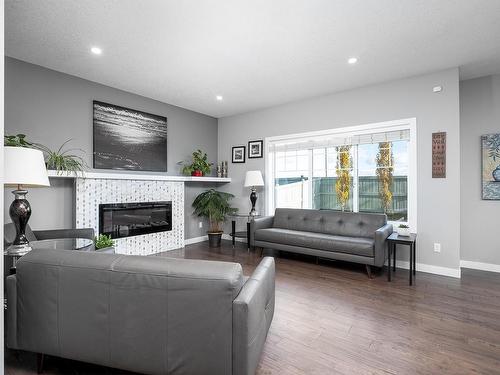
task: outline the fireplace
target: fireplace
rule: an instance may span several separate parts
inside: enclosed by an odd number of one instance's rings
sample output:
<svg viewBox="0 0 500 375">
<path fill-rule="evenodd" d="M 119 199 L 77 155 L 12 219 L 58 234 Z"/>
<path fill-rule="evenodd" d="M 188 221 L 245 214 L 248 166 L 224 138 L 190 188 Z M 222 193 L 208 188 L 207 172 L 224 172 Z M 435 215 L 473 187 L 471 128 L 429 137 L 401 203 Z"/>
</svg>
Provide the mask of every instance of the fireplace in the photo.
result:
<svg viewBox="0 0 500 375">
<path fill-rule="evenodd" d="M 172 230 L 172 201 L 158 201 L 156 202 L 124 203 L 104 204 L 99 204 L 99 234 L 104 234 L 109 235 L 113 238 L 119 238 L 147 234 Z"/>
</svg>

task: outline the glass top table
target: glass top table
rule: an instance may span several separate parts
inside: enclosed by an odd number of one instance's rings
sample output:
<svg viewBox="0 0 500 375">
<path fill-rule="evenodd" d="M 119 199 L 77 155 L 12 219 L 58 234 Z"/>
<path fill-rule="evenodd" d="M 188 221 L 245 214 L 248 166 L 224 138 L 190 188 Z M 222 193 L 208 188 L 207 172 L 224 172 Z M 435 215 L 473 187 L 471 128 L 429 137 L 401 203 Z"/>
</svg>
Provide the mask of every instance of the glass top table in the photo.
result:
<svg viewBox="0 0 500 375">
<path fill-rule="evenodd" d="M 235 244 L 235 238 L 246 238 L 247 245 L 247 249 L 250 250 L 250 228 L 251 222 L 255 219 L 253 218 L 261 217 L 261 215 L 254 215 L 239 213 L 235 213 L 237 214 L 232 214 L 227 216 L 232 218 L 231 222 L 232 226 L 230 235 L 232 238 L 232 246 L 234 250 Z M 236 231 L 236 218 L 247 218 L 246 231 Z"/>
<path fill-rule="evenodd" d="M 8 249 L 4 251 L 4 255 L 16 257 L 20 257 L 26 254 L 31 250 L 44 250 L 48 249 L 63 250 L 94 251 L 93 241 L 91 239 L 83 238 L 59 238 L 57 239 L 53 239 L 30 241 L 28 245 L 32 248 L 26 250 L 14 252 L 9 252 Z"/>
</svg>

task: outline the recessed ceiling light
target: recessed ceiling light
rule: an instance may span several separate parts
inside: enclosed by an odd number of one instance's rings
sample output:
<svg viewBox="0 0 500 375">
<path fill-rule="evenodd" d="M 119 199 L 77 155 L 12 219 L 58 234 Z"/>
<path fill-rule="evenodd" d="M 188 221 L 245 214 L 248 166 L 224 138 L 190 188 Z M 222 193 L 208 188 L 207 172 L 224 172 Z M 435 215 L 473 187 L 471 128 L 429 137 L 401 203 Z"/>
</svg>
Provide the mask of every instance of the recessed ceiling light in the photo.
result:
<svg viewBox="0 0 500 375">
<path fill-rule="evenodd" d="M 91 50 L 92 53 L 96 55 L 98 55 L 102 54 L 102 49 L 98 47 L 92 47 Z"/>
<path fill-rule="evenodd" d="M 222 101 L 223 100 L 223 96 L 219 95 L 217 95 L 216 98 L 217 101 Z"/>
<path fill-rule="evenodd" d="M 357 63 L 358 59 L 356 57 L 352 57 L 348 59 L 348 63 L 350 64 L 354 64 Z"/>
</svg>

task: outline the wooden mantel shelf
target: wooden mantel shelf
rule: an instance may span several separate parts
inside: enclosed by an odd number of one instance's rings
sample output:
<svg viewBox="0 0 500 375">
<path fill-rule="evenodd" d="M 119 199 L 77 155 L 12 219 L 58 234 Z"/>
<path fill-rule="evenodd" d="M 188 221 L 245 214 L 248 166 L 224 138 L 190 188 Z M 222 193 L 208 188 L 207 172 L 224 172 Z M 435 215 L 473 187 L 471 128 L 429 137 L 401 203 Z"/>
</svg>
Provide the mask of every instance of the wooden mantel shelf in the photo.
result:
<svg viewBox="0 0 500 375">
<path fill-rule="evenodd" d="M 53 170 L 49 170 L 48 173 L 49 178 L 77 178 L 100 179 L 132 180 L 170 181 L 187 182 L 200 182 L 223 183 L 227 183 L 231 182 L 231 178 L 221 178 L 213 176 L 202 177 L 182 176 L 176 176 L 161 174 L 127 173 L 112 171 L 92 171 L 75 174 L 63 172 L 59 173 Z"/>
</svg>

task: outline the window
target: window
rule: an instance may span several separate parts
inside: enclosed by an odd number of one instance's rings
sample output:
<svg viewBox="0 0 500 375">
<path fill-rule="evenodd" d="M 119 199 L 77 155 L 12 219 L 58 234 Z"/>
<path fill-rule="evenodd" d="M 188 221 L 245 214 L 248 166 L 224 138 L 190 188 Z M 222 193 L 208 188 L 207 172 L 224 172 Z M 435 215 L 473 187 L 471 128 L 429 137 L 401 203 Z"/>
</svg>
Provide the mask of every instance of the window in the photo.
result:
<svg viewBox="0 0 500 375">
<path fill-rule="evenodd" d="M 389 221 L 411 222 L 414 229 L 416 224 L 413 209 L 416 205 L 416 197 L 410 195 L 415 193 L 416 170 L 412 150 L 414 150 L 415 124 L 414 119 L 394 122 L 331 130 L 326 132 L 307 133 L 291 136 L 270 138 L 266 140 L 267 150 L 267 206 L 269 215 L 278 207 L 325 209 L 372 213 L 387 213 Z"/>
</svg>

